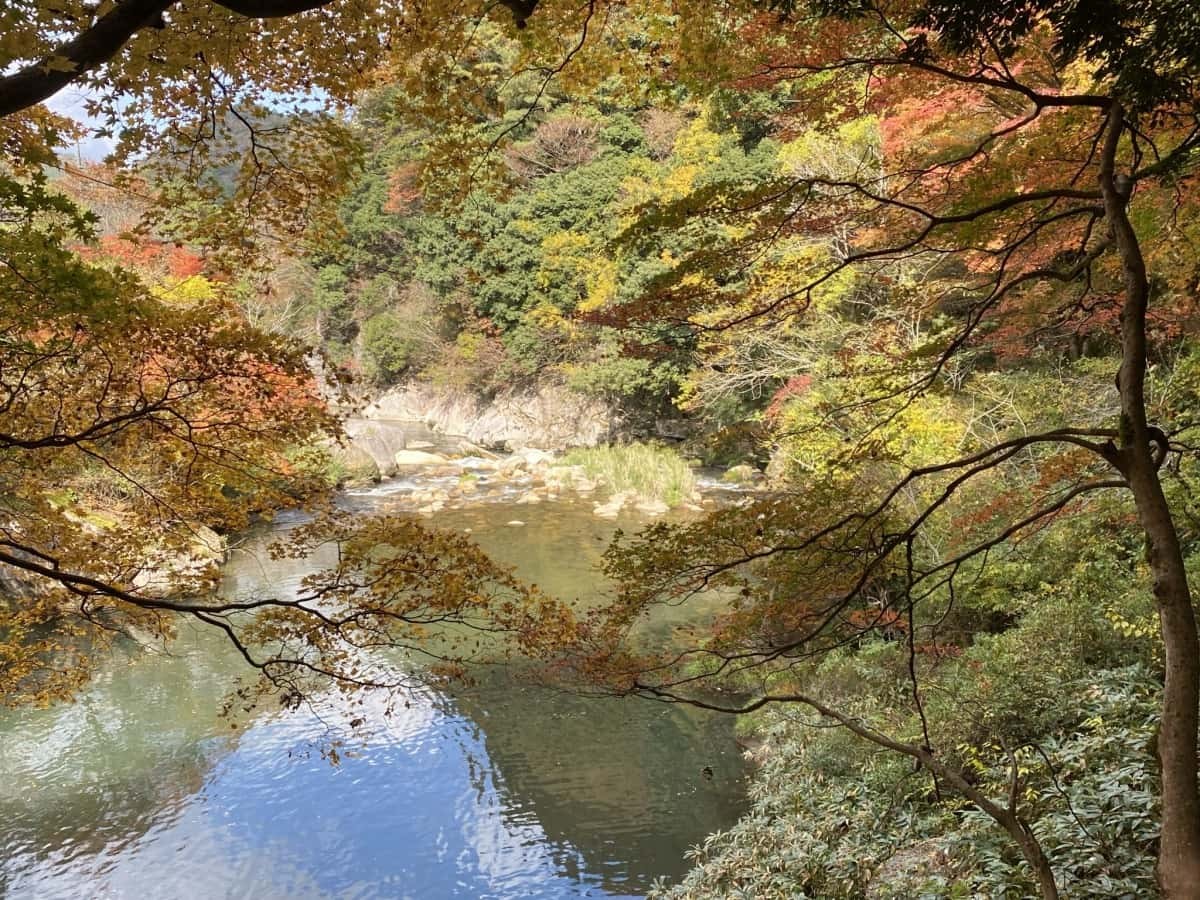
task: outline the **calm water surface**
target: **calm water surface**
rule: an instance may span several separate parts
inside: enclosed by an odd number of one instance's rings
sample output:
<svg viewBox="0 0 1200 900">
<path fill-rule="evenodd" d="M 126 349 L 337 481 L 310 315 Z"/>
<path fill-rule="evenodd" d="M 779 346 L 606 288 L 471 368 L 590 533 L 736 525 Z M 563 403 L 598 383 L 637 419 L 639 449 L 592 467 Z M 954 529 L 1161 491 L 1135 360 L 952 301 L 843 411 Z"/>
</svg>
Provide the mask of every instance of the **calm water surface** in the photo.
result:
<svg viewBox="0 0 1200 900">
<path fill-rule="evenodd" d="M 641 701 L 584 699 L 537 688 L 497 673 L 468 691 L 413 693 L 394 715 L 371 717 L 380 723 L 365 744 L 334 767 L 318 751 L 352 714 L 332 698 L 301 712 L 258 711 L 234 729 L 218 712 L 242 668 L 217 636 L 192 628 L 165 654 L 132 653 L 112 663 L 78 702 L 46 711 L 21 712 L 0 717 L 0 897 L 21 898 L 561 898 L 640 896 L 655 878 L 677 879 L 686 868 L 682 854 L 711 831 L 731 825 L 744 807 L 744 771 L 729 720 Z M 564 596 L 586 598 L 604 588 L 593 568 L 615 525 L 593 518 L 588 504 L 554 503 L 522 507 L 502 499 L 482 507 L 439 513 L 436 524 L 464 529 L 526 578 Z M 235 552 L 226 571 L 226 591 L 286 590 L 320 562 L 272 562 L 265 556 L 270 533 L 256 536 Z M 352 509 L 386 509 L 406 481 L 346 497 Z"/>
</svg>

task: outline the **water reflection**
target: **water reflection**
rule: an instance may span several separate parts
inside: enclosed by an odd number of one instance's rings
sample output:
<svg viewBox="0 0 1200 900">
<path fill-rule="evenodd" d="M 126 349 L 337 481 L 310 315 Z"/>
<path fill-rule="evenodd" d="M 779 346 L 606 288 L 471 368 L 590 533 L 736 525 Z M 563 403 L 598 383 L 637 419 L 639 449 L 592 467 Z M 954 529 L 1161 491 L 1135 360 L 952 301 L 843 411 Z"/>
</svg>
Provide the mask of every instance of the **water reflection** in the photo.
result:
<svg viewBox="0 0 1200 900">
<path fill-rule="evenodd" d="M 742 762 L 725 721 L 681 709 L 666 710 L 640 700 L 585 699 L 495 679 L 458 698 L 458 705 L 478 725 L 492 765 L 502 776 L 511 804 L 535 817 L 551 844 L 569 851 L 561 866 L 609 876 L 601 881 L 611 889 L 645 890 L 652 874 L 678 878 L 685 871 L 684 852 L 707 833 L 727 826 L 738 810 L 744 788 Z M 504 714 L 506 709 L 536 710 L 535 722 Z M 541 740 L 532 739 L 531 728 L 541 733 Z M 489 704 L 500 712 L 489 716 Z"/>
<path fill-rule="evenodd" d="M 364 746 L 333 767 L 313 747 L 354 712 L 334 704 L 288 712 L 262 712 L 235 730 L 217 713 L 242 668 L 216 634 L 189 630 L 168 655 L 114 662 L 78 703 L 45 711 L 27 711 L 0 718 L 0 893 L 6 897 L 321 898 L 549 898 L 637 896 L 658 876 L 677 877 L 684 871 L 683 851 L 713 829 L 729 826 L 742 809 L 742 768 L 727 720 L 642 702 L 590 700 L 549 691 L 499 674 L 451 696 L 417 692 L 391 716 L 368 716 L 381 724 Z M 519 509 L 525 528 L 507 527 L 515 508 L 499 504 L 449 513 L 438 524 L 471 529 L 486 547 L 553 592 L 585 597 L 600 588 L 592 567 L 613 527 L 566 503 Z M 267 560 L 262 535 L 236 556 L 227 573 L 227 590 L 294 586 L 311 565 Z M 361 506 L 387 502 L 370 496 L 353 500 Z"/>
</svg>

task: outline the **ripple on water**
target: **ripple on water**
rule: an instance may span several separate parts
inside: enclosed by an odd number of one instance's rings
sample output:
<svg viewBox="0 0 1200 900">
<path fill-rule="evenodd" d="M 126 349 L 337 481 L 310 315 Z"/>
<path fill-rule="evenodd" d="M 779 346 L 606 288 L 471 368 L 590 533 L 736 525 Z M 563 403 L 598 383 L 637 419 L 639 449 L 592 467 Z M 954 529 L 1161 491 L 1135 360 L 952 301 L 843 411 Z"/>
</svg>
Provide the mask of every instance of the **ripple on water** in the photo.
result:
<svg viewBox="0 0 1200 900">
<path fill-rule="evenodd" d="M 569 898 L 638 896 L 656 876 L 677 877 L 684 871 L 683 851 L 712 830 L 730 825 L 743 807 L 742 766 L 728 722 L 653 704 L 588 700 L 540 690 L 498 677 L 452 696 L 416 692 L 389 717 L 376 706 L 367 717 L 381 725 L 336 767 L 318 753 L 319 744 L 363 711 L 331 700 L 318 709 L 252 714 L 236 730 L 216 712 L 242 669 L 216 635 L 186 629 L 173 653 L 113 664 L 76 705 L 0 716 L 0 895 L 9 898 L 406 898 Z M 614 525 L 592 518 L 589 508 L 560 503 L 522 509 L 526 530 L 502 530 L 513 511 L 506 504 L 439 517 L 438 524 L 470 528 L 527 578 L 561 593 L 584 595 L 602 588 L 590 568 Z M 230 590 L 288 590 L 308 571 L 303 563 L 271 561 L 253 540 L 229 567 Z M 704 765 L 716 770 L 712 782 L 698 777 Z M 354 501 L 383 506 L 384 497 Z"/>
</svg>

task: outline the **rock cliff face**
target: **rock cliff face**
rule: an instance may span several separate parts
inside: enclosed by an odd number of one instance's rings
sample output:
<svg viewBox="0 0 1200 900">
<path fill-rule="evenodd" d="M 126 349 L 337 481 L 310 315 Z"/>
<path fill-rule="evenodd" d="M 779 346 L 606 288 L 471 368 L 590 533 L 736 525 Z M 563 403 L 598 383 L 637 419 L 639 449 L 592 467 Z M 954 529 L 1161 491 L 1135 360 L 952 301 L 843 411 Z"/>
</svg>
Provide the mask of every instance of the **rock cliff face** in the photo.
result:
<svg viewBox="0 0 1200 900">
<path fill-rule="evenodd" d="M 350 447 L 336 449 L 335 454 L 347 465 L 354 480 L 361 480 L 359 469 L 367 471 L 373 463 L 376 476 L 389 477 L 396 473 L 395 454 L 407 447 L 407 436 L 403 423 L 361 418 L 348 419 L 345 428 Z"/>
<path fill-rule="evenodd" d="M 398 387 L 386 392 L 362 412 L 368 420 L 407 420 L 424 422 L 429 428 L 445 434 L 458 435 L 489 449 L 514 450 L 525 448 L 558 449 L 580 446 L 592 446 L 610 439 L 619 426 L 613 410 L 601 401 L 581 396 L 557 385 L 543 384 L 531 389 L 506 392 L 486 401 L 461 392 L 441 390 L 433 386 L 417 384 Z"/>
</svg>

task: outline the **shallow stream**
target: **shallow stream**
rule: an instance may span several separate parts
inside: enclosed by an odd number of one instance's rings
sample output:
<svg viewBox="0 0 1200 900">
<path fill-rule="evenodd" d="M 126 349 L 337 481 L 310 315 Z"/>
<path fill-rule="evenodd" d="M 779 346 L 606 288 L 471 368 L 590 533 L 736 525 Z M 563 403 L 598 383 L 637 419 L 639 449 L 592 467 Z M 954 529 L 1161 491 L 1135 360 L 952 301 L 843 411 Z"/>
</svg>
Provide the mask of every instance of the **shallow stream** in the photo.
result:
<svg viewBox="0 0 1200 900">
<path fill-rule="evenodd" d="M 109 665 L 73 705 L 0 715 L 0 897 L 15 898 L 567 898 L 641 896 L 655 878 L 678 879 L 687 868 L 684 852 L 711 831 L 731 825 L 744 808 L 745 770 L 728 719 L 643 701 L 587 699 L 532 686 L 497 672 L 468 690 L 414 692 L 397 714 L 384 718 L 366 744 L 334 765 L 317 750 L 350 712 L 332 698 L 314 709 L 259 712 L 235 730 L 218 712 L 244 667 L 217 634 L 189 626 L 167 653 L 128 652 Z M 574 500 L 519 507 L 501 491 L 487 503 L 437 513 L 434 525 L 469 530 L 486 549 L 550 592 L 584 598 L 605 588 L 594 566 L 615 527 L 637 527 L 637 519 L 597 520 L 589 503 Z M 225 591 L 288 590 L 320 560 L 272 562 L 263 551 L 274 535 L 297 521 L 285 516 L 235 549 L 225 570 Z M 363 512 L 386 509 L 421 479 L 410 477 L 346 495 L 344 505 Z"/>
</svg>

